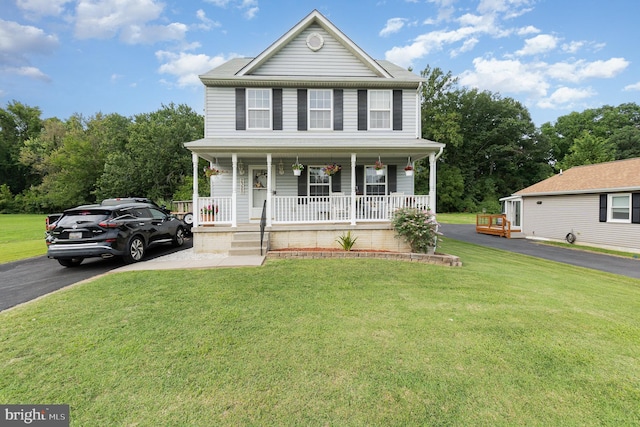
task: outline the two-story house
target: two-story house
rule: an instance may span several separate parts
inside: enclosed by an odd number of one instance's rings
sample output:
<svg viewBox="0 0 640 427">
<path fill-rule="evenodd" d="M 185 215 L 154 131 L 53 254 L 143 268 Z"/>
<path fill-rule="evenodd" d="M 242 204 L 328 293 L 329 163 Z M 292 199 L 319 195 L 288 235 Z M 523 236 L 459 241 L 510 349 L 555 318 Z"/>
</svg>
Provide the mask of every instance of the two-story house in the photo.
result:
<svg viewBox="0 0 640 427">
<path fill-rule="evenodd" d="M 194 194 L 194 246 L 197 251 L 225 252 L 228 248 L 233 234 L 239 230 L 257 230 L 262 219 L 268 231 L 271 248 L 298 247 L 336 247 L 335 239 L 349 229 L 359 238 L 356 248 L 367 249 L 408 250 L 401 240 L 395 239 L 390 220 L 394 209 L 402 206 L 429 207 L 435 211 L 436 162 L 445 145 L 421 138 L 421 89 L 424 79 L 385 60 L 374 60 L 321 14 L 314 10 L 257 57 L 233 59 L 201 76 L 205 89 L 205 138 L 184 144 L 193 154 Z M 429 195 L 415 195 L 413 171 L 405 171 L 426 156 L 430 161 Z M 210 161 L 211 197 L 198 197 L 197 177 L 205 172 L 198 167 L 198 158 Z M 302 171 L 296 171 L 293 165 L 303 165 Z"/>
</svg>

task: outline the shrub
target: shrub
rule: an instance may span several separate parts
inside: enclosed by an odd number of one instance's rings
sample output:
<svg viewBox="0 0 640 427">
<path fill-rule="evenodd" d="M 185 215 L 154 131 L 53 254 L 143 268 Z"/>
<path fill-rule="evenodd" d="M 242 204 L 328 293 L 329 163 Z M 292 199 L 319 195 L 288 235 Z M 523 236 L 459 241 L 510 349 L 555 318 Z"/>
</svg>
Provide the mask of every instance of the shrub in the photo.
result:
<svg viewBox="0 0 640 427">
<path fill-rule="evenodd" d="M 394 228 L 400 237 L 404 238 L 411 247 L 413 252 L 422 253 L 427 253 L 431 251 L 435 251 L 437 244 L 439 232 L 435 214 L 430 209 L 400 208 L 395 211 L 393 215 L 392 222 Z"/>
<path fill-rule="evenodd" d="M 352 237 L 351 235 L 351 231 L 349 230 L 346 235 L 344 234 L 342 235 L 338 238 L 336 240 L 341 246 L 345 251 L 351 251 L 351 250 L 355 243 L 357 239 L 357 237 Z"/>
</svg>

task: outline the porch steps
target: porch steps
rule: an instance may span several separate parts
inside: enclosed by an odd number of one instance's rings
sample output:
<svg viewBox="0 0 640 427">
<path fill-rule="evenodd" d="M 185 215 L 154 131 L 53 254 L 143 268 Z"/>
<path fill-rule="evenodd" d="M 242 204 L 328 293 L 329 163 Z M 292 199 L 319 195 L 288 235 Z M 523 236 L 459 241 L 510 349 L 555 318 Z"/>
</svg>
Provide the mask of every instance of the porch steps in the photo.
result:
<svg viewBox="0 0 640 427">
<path fill-rule="evenodd" d="M 243 231 L 234 233 L 232 242 L 228 252 L 228 256 L 251 256 L 260 255 L 260 231 Z M 263 246 L 263 255 L 265 255 L 268 248 L 268 241 L 269 237 L 268 232 L 265 232 Z"/>
</svg>

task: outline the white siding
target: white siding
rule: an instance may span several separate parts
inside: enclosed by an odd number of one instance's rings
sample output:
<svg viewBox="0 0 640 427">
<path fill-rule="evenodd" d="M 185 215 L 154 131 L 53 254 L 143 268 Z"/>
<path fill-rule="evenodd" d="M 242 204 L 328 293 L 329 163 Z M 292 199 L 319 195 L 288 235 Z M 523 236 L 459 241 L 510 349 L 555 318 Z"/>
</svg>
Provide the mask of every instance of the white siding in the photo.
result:
<svg viewBox="0 0 640 427">
<path fill-rule="evenodd" d="M 257 75 L 320 76 L 329 76 L 376 77 L 375 73 L 328 33 L 318 25 L 312 25 L 285 46 L 252 74 Z M 324 39 L 324 46 L 319 50 L 314 52 L 307 47 L 306 42 L 307 36 L 314 32 L 321 34 Z"/>
<path fill-rule="evenodd" d="M 297 88 L 283 88 L 283 131 L 235 131 L 235 88 L 206 87 L 206 137 L 252 137 L 261 138 L 278 137 L 315 138 L 319 136 L 341 138 L 346 137 L 364 139 L 374 137 L 388 137 L 389 139 L 415 137 L 416 131 L 416 92 L 412 90 L 403 90 L 403 131 L 386 130 L 382 131 L 357 131 L 357 89 L 344 89 L 343 94 L 343 109 L 344 131 L 297 131 Z"/>
<path fill-rule="evenodd" d="M 601 245 L 622 248 L 640 249 L 640 224 L 632 224 L 599 222 L 599 195 L 595 194 L 582 195 L 549 196 L 537 197 L 525 197 L 523 201 L 523 232 L 528 236 L 564 240 L 566 235 L 571 232 L 576 236 L 576 243 Z"/>
</svg>

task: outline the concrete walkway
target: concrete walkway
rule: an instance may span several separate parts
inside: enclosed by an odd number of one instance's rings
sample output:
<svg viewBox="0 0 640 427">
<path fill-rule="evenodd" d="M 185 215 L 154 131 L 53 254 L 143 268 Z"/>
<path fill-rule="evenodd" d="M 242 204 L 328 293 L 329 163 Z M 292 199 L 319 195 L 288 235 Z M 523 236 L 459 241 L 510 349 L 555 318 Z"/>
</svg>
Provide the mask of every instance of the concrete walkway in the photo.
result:
<svg viewBox="0 0 640 427">
<path fill-rule="evenodd" d="M 242 267 L 261 266 L 264 262 L 266 256 L 229 256 L 221 254 L 196 254 L 192 248 L 145 261 L 131 264 L 112 270 L 111 272 L 155 270 L 188 269 L 204 269 L 220 267 Z"/>
<path fill-rule="evenodd" d="M 568 264 L 602 271 L 640 279 L 640 260 L 638 259 L 596 253 L 582 250 L 542 244 L 530 239 L 509 239 L 491 235 L 476 233 L 475 225 L 443 224 L 440 229 L 444 236 L 449 238 L 479 245 L 532 256 Z"/>
</svg>

